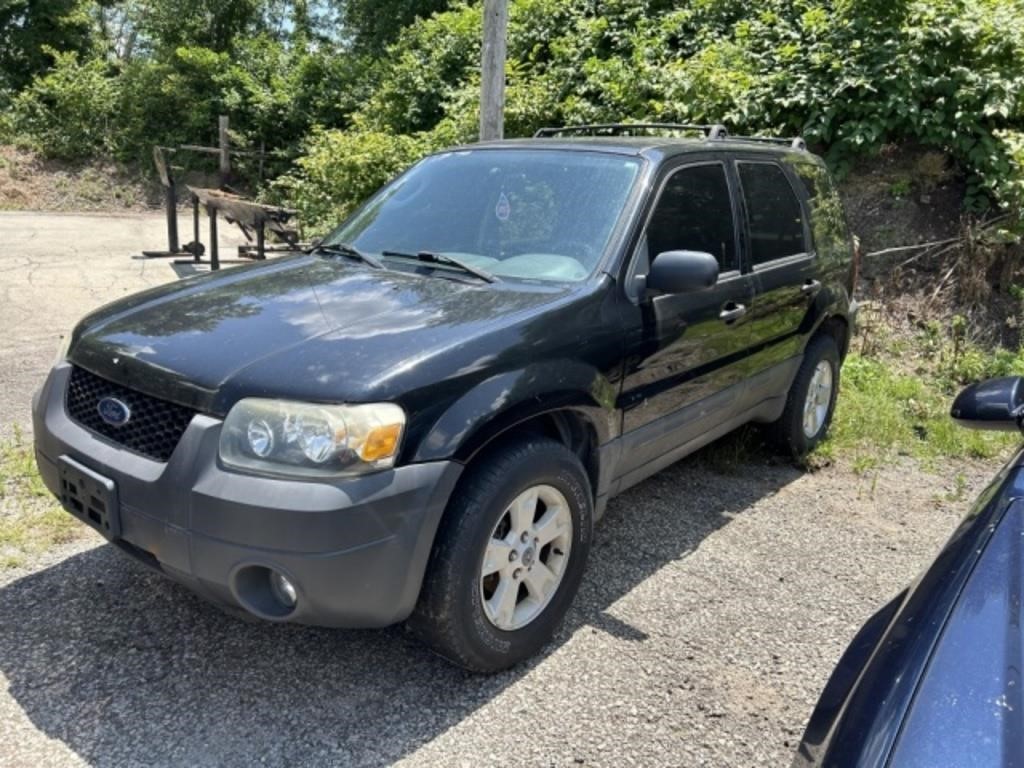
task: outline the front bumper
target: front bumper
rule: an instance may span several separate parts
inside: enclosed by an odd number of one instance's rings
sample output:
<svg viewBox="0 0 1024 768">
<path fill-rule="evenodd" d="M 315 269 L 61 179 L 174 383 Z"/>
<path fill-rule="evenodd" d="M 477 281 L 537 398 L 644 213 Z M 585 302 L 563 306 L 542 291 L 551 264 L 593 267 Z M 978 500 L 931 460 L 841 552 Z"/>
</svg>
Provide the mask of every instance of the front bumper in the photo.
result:
<svg viewBox="0 0 1024 768">
<path fill-rule="evenodd" d="M 58 460 L 63 455 L 113 481 L 118 486 L 120 535 L 107 537 L 128 552 L 213 601 L 269 619 L 338 627 L 381 627 L 404 620 L 416 602 L 439 520 L 462 469 L 460 463 L 444 461 L 418 464 L 332 482 L 315 482 L 259 477 L 232 472 L 222 467 L 217 456 L 221 421 L 202 415 L 194 417 L 166 465 L 131 452 L 84 428 L 66 416 L 64 394 L 71 366 L 63 362 L 54 369 L 33 402 L 36 457 L 42 478 L 49 489 L 59 496 Z M 299 597 L 293 611 L 263 611 L 263 596 L 254 594 L 256 580 L 245 576 L 267 568 L 283 573 L 295 586 Z"/>
</svg>

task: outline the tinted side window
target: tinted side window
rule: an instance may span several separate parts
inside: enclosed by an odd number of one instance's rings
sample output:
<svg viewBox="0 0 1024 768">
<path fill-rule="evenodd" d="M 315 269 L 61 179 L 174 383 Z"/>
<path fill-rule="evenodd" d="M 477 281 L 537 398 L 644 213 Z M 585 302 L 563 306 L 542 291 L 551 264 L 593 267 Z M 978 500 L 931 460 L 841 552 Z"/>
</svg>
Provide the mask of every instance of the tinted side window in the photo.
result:
<svg viewBox="0 0 1024 768">
<path fill-rule="evenodd" d="M 751 240 L 751 260 L 755 265 L 806 252 L 802 209 L 784 172 L 779 166 L 771 163 L 741 163 L 738 168 L 747 210 Z"/>
<path fill-rule="evenodd" d="M 724 166 L 719 163 L 684 168 L 671 176 L 665 186 L 650 220 L 647 233 L 648 251 L 652 259 L 662 252 L 673 250 L 690 250 L 710 253 L 718 259 L 721 273 L 738 269 L 733 212 Z"/>
<path fill-rule="evenodd" d="M 799 161 L 792 166 L 807 190 L 811 212 L 811 230 L 816 249 L 828 255 L 840 255 L 847 254 L 851 248 L 843 205 L 830 176 L 823 166 Z"/>
</svg>

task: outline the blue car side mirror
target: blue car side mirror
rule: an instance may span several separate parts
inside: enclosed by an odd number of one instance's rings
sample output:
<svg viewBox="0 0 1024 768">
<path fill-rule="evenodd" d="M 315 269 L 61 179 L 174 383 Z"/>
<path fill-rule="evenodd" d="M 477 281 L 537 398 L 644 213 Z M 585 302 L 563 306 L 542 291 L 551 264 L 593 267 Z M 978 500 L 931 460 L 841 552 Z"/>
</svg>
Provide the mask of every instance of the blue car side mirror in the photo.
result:
<svg viewBox="0 0 1024 768">
<path fill-rule="evenodd" d="M 1019 430 L 1024 419 L 1024 380 L 1020 377 L 1003 377 L 975 383 L 963 389 L 955 399 L 951 409 L 951 417 L 961 425 L 969 428 L 1008 431 Z"/>
</svg>

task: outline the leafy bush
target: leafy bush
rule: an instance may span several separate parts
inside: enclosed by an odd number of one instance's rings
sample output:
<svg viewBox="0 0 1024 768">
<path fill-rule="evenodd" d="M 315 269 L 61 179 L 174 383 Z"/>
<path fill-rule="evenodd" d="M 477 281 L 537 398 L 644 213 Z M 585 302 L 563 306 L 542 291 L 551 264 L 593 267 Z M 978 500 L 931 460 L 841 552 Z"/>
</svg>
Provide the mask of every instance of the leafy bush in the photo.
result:
<svg viewBox="0 0 1024 768">
<path fill-rule="evenodd" d="M 374 81 L 374 92 L 360 110 L 364 123 L 374 129 L 407 134 L 433 129 L 450 112 L 449 105 L 460 88 L 478 79 L 480 48 L 482 9 L 479 4 L 440 14 L 427 20 L 417 20 L 403 31 L 398 43 L 390 47 L 378 66 L 369 75 Z"/>
<path fill-rule="evenodd" d="M 11 118 L 14 128 L 21 134 L 29 138 L 36 147 L 50 156 L 71 159 L 93 156 L 111 151 L 113 134 L 111 127 L 116 117 L 119 97 L 119 83 L 108 76 L 106 64 L 96 60 L 81 62 L 77 54 L 52 51 L 54 66 L 43 76 L 37 78 L 14 98 Z"/>
<path fill-rule="evenodd" d="M 121 84 L 118 121 L 113 141 L 120 156 L 128 160 L 146 160 L 153 144 L 172 146 L 181 143 L 211 143 L 216 137 L 217 115 L 222 112 L 223 102 L 217 79 L 220 72 L 229 65 L 229 57 L 204 48 L 189 48 L 181 47 L 166 61 L 140 59 L 125 66 L 118 80 Z"/>
<path fill-rule="evenodd" d="M 1017 210 L 1024 198 L 1024 0 L 767 0 L 761 3 L 697 0 L 681 4 L 660 0 L 594 0 L 571 4 L 555 0 L 512 0 L 510 21 L 506 132 L 526 136 L 543 124 L 633 119 L 726 123 L 734 132 L 800 134 L 825 151 L 830 164 L 842 174 L 858 156 L 893 141 L 909 140 L 950 153 L 968 175 L 968 206 L 981 209 L 991 197 Z M 480 5 L 458 4 L 449 11 L 407 26 L 370 76 L 376 90 L 358 114 L 377 132 L 419 134 L 441 123 L 475 118 L 478 80 Z"/>
<path fill-rule="evenodd" d="M 968 206 L 979 210 L 993 200 L 1019 213 L 1024 198 L 1024 0 L 768 0 L 755 4 L 739 0 L 511 0 L 506 127 L 509 136 L 529 135 L 542 125 L 614 120 L 721 122 L 737 133 L 803 134 L 841 174 L 857 157 L 889 142 L 912 141 L 951 155 L 968 180 Z M 326 196 L 339 193 L 333 208 L 347 210 L 376 162 L 390 173 L 396 156 L 411 157 L 446 138 L 472 139 L 477 121 L 482 4 L 477 0 L 391 0 L 387 3 L 326 4 L 348 13 L 348 29 L 334 33 L 312 22 L 310 4 L 280 4 L 262 0 L 161 1 L 139 5 L 99 4 L 94 11 L 128 22 L 138 39 L 131 57 L 104 31 L 91 49 L 80 39 L 54 45 L 80 54 L 45 52 L 55 64 L 15 97 L 13 127 L 50 154 L 73 156 L 113 151 L 126 159 L 146 158 L 151 145 L 211 140 L 219 113 L 228 113 L 239 142 L 281 150 L 303 148 L 314 156 L 298 166 L 281 186 L 297 206 L 324 214 Z M 366 161 L 330 163 L 337 173 L 356 173 L 351 183 L 316 172 L 330 143 Z M 85 0 L 60 0 L 80 23 Z"/>
</svg>

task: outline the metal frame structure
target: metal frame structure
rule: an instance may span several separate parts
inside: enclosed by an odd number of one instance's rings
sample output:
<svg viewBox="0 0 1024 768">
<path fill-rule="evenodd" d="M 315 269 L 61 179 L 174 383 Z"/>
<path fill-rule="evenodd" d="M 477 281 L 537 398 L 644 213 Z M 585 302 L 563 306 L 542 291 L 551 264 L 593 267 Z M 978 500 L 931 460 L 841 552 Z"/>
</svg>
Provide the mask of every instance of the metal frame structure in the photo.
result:
<svg viewBox="0 0 1024 768">
<path fill-rule="evenodd" d="M 296 210 L 258 203 L 229 192 L 213 189 L 187 187 L 191 197 L 193 209 L 193 223 L 195 242 L 199 243 L 200 217 L 200 206 L 205 209 L 209 218 L 210 262 L 212 271 L 219 269 L 220 263 L 217 233 L 217 213 L 223 213 L 227 221 L 240 227 L 248 239 L 252 240 L 251 233 L 255 233 L 256 242 L 254 246 L 238 246 L 238 255 L 242 258 L 264 260 L 268 251 L 293 251 L 301 249 L 297 231 L 287 225 L 298 214 Z M 284 246 L 266 246 L 266 235 L 268 230 L 284 241 Z M 198 254 L 193 252 L 193 262 L 199 262 L 202 254 L 201 249 Z M 188 263 L 187 259 L 175 263 Z"/>
<path fill-rule="evenodd" d="M 178 184 L 167 158 L 180 150 L 195 151 L 221 151 L 192 145 L 184 145 L 178 148 L 154 146 L 153 157 L 161 183 L 165 190 L 165 210 L 167 221 L 168 249 L 164 251 L 143 251 L 143 258 L 191 257 L 187 259 L 177 259 L 175 263 L 200 263 L 206 251 L 200 236 L 200 208 L 204 208 L 209 218 L 209 263 L 212 270 L 218 270 L 222 261 L 219 255 L 217 231 L 217 212 L 224 213 L 226 221 L 238 225 L 250 242 L 255 238 L 255 244 L 238 246 L 239 258 L 263 260 L 268 252 L 299 250 L 300 245 L 297 231 L 287 225 L 298 214 L 295 210 L 257 203 L 225 190 L 187 187 L 192 206 L 193 240 L 182 247 L 179 240 L 177 201 L 178 197 Z M 283 245 L 266 245 L 266 237 L 268 230 L 284 241 Z"/>
</svg>

